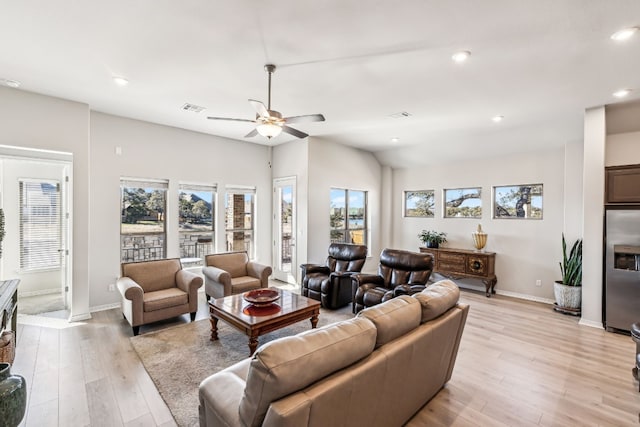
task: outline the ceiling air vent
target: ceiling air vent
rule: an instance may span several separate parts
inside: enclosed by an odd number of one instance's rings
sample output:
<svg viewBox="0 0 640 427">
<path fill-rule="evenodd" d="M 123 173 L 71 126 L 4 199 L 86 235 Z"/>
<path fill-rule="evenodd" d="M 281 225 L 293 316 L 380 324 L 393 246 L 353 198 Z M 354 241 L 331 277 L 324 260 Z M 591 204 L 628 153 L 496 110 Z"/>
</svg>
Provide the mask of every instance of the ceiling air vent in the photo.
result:
<svg viewBox="0 0 640 427">
<path fill-rule="evenodd" d="M 201 111 L 205 110 L 205 107 L 198 106 L 194 104 L 186 103 L 181 107 L 182 110 L 187 111 L 198 113 L 203 112 Z"/>
<path fill-rule="evenodd" d="M 411 115 L 410 113 L 403 111 L 404 112 L 400 112 L 389 115 L 388 117 L 396 119 L 410 117 Z"/>
</svg>

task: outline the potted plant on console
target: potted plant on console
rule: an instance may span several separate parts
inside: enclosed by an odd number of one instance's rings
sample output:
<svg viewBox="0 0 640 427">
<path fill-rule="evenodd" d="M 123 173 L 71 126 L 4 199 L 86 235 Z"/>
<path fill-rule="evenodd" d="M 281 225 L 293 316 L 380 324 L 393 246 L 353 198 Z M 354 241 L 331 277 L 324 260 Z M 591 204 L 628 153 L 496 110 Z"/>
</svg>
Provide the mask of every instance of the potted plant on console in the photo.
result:
<svg viewBox="0 0 640 427">
<path fill-rule="evenodd" d="M 565 238 L 563 233 L 562 238 L 562 245 L 563 257 L 562 262 L 559 263 L 562 277 L 561 281 L 555 281 L 554 286 L 554 292 L 557 306 L 556 310 L 567 313 L 576 314 L 580 314 L 581 306 L 582 257 L 582 239 L 576 240 L 567 254 L 567 246 Z"/>
<path fill-rule="evenodd" d="M 421 242 L 428 248 L 438 248 L 440 244 L 444 243 L 447 241 L 445 232 L 440 232 L 429 230 L 423 230 L 418 236 Z"/>
</svg>

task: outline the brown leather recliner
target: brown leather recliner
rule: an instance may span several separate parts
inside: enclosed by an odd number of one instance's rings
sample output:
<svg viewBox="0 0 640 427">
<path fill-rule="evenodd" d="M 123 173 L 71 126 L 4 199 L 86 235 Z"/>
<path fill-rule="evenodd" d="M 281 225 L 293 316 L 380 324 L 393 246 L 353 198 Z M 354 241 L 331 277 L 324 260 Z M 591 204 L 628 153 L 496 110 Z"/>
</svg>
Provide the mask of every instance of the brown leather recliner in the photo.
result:
<svg viewBox="0 0 640 427">
<path fill-rule="evenodd" d="M 320 301 L 322 306 L 329 309 L 336 309 L 349 304 L 352 300 L 352 294 L 351 275 L 361 271 L 365 262 L 368 248 L 364 245 L 332 243 L 327 250 L 329 254 L 325 265 L 301 264 L 302 276 L 302 295 Z"/>
<path fill-rule="evenodd" d="M 400 295 L 411 295 L 424 289 L 433 269 L 433 255 L 426 253 L 420 253 L 388 248 L 382 251 L 377 275 L 367 274 L 356 274 L 352 275 L 353 312 L 357 313 L 364 308 L 376 305 Z"/>
</svg>

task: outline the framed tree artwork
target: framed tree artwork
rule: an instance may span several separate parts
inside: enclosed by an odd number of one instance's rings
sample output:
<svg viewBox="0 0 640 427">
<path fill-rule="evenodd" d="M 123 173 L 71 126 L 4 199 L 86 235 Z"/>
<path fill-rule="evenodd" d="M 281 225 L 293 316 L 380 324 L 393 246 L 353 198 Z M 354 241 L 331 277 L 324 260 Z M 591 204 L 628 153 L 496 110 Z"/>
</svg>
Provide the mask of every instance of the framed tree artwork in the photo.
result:
<svg viewBox="0 0 640 427">
<path fill-rule="evenodd" d="M 418 191 L 404 191 L 404 217 L 418 217 L 433 218 L 435 210 L 434 190 L 422 190 Z"/>
<path fill-rule="evenodd" d="M 479 187 L 469 188 L 444 189 L 444 199 L 445 203 L 444 210 L 444 218 L 482 218 L 482 211 L 481 188 Z"/>
<path fill-rule="evenodd" d="M 493 186 L 493 219 L 542 219 L 543 215 L 543 184 L 528 184 L 526 185 Z"/>
</svg>

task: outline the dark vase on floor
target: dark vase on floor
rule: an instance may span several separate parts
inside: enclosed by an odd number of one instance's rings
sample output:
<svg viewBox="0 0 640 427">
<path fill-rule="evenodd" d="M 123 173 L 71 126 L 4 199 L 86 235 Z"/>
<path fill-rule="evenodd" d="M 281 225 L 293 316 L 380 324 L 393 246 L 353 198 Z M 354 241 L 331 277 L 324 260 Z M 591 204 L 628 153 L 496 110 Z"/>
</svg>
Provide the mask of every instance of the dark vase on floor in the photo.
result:
<svg viewBox="0 0 640 427">
<path fill-rule="evenodd" d="M 26 406 L 26 381 L 21 375 L 12 375 L 10 371 L 11 364 L 5 363 L 0 363 L 0 420 L 2 425 L 13 427 L 18 426 L 24 417 Z"/>
<path fill-rule="evenodd" d="M 438 248 L 439 246 L 440 245 L 436 242 L 427 242 L 426 245 L 427 248 Z"/>
</svg>

